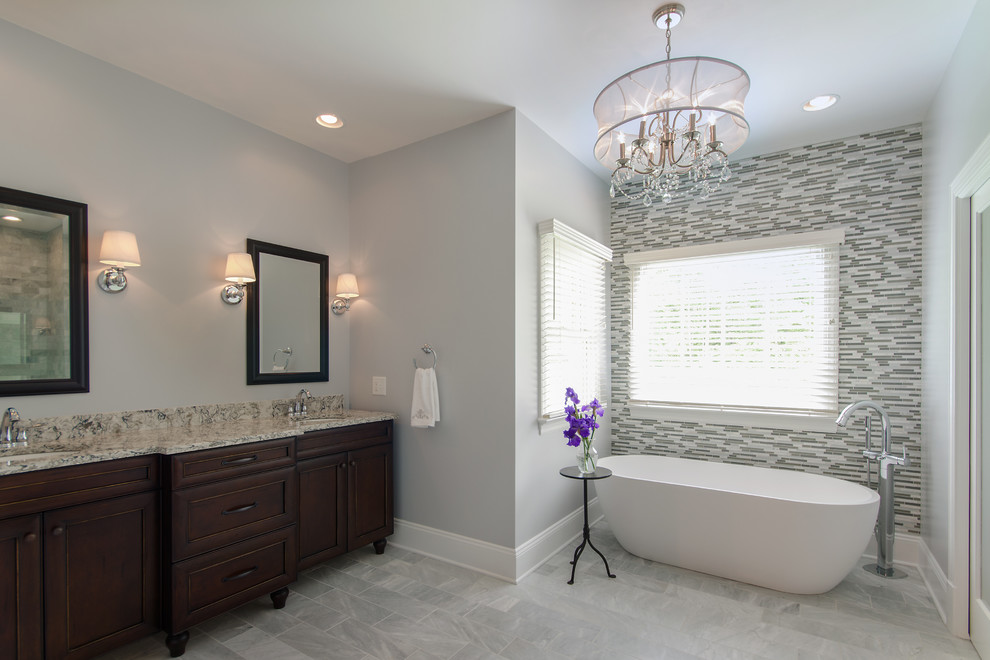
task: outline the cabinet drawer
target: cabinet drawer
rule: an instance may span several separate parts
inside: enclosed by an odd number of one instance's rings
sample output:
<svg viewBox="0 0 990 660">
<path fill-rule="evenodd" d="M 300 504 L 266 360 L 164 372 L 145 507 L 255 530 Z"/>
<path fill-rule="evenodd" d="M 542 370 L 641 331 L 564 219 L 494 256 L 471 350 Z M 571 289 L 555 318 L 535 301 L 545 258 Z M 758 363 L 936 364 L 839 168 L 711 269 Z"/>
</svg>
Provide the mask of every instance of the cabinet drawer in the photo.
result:
<svg viewBox="0 0 990 660">
<path fill-rule="evenodd" d="M 178 454 L 171 457 L 171 488 L 177 489 L 186 487 L 282 467 L 294 465 L 295 459 L 294 437 Z"/>
<path fill-rule="evenodd" d="M 280 469 L 171 492 L 172 530 L 171 548 L 173 561 L 185 559 L 246 538 L 293 524 L 296 520 L 298 491 L 294 467 Z"/>
<path fill-rule="evenodd" d="M 296 451 L 299 458 L 307 458 L 356 449 L 392 441 L 392 421 L 383 421 L 310 432 L 297 437 Z"/>
<path fill-rule="evenodd" d="M 157 489 L 159 485 L 159 456 L 155 454 L 36 471 L 0 477 L 0 518 L 32 513 Z"/>
<path fill-rule="evenodd" d="M 285 528 L 220 549 L 176 564 L 172 567 L 170 620 L 166 627 L 173 632 L 182 631 L 199 622 L 290 584 L 296 579 L 295 525 Z"/>
</svg>

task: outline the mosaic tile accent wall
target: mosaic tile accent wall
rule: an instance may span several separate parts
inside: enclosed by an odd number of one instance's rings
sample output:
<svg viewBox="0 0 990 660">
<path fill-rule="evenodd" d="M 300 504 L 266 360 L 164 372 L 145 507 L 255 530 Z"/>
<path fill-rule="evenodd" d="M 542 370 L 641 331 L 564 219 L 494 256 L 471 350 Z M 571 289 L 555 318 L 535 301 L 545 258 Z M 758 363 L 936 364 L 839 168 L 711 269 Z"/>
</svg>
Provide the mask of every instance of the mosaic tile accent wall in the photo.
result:
<svg viewBox="0 0 990 660">
<path fill-rule="evenodd" d="M 913 465 L 897 471 L 895 515 L 899 530 L 920 533 L 921 271 L 921 196 L 922 140 L 919 124 L 747 159 L 733 164 L 733 178 L 707 201 L 682 198 L 647 208 L 624 199 L 612 203 L 611 246 L 614 253 L 611 310 L 612 336 L 612 450 L 614 454 L 649 453 L 815 472 L 861 483 L 866 483 L 862 418 L 860 414 L 841 433 L 801 432 L 777 429 L 636 419 L 629 414 L 629 364 L 630 276 L 620 257 L 624 254 L 647 250 L 844 227 L 846 240 L 840 252 L 841 305 L 839 407 L 860 399 L 875 399 L 888 410 L 892 422 L 894 451 L 905 445 Z M 880 439 L 878 420 L 874 420 L 874 444 Z"/>
</svg>

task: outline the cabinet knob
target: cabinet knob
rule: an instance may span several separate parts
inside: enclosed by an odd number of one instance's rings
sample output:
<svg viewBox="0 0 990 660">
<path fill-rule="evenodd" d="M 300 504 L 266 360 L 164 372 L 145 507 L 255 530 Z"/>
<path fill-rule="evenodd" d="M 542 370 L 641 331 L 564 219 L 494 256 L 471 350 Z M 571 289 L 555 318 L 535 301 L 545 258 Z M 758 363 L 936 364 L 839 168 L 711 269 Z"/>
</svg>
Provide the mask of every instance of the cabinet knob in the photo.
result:
<svg viewBox="0 0 990 660">
<path fill-rule="evenodd" d="M 356 466 L 356 461 L 351 461 L 350 464 L 352 467 Z"/>
<path fill-rule="evenodd" d="M 35 533 L 31 532 L 32 533 L 27 533 L 24 537 L 24 541 L 27 542 L 33 542 L 37 539 L 37 535 Z"/>
<path fill-rule="evenodd" d="M 346 469 L 346 462 L 342 462 L 338 467 L 342 470 Z"/>
<path fill-rule="evenodd" d="M 63 526 L 58 526 L 52 529 L 52 535 L 57 536 L 59 536 L 63 534 L 65 530 Z"/>
</svg>

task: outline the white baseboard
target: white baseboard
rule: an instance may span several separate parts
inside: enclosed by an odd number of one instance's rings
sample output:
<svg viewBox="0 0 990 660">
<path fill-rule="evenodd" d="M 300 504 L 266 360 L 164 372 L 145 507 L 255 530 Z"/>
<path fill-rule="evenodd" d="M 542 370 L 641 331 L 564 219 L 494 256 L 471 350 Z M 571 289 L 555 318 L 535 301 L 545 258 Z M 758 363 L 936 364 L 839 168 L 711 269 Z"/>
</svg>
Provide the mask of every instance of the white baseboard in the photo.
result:
<svg viewBox="0 0 990 660">
<path fill-rule="evenodd" d="M 894 550 L 894 564 L 916 567 L 920 570 L 923 558 L 922 548 L 923 544 L 920 535 L 905 533 L 895 533 Z M 863 554 L 864 558 L 876 560 L 877 550 L 875 537 L 871 537 L 869 543 Z"/>
<path fill-rule="evenodd" d="M 922 541 L 923 560 L 919 565 L 919 571 L 937 609 L 943 621 L 947 623 L 953 587 L 927 546 Z"/>
<path fill-rule="evenodd" d="M 579 508 L 515 549 L 395 518 L 395 533 L 389 539 L 389 544 L 513 583 L 519 581 L 558 552 L 581 536 L 583 528 L 583 508 Z M 593 523 L 601 519 L 602 515 L 597 497 L 589 501 L 589 520 Z"/>
<path fill-rule="evenodd" d="M 583 533 L 583 508 L 579 508 L 531 539 L 516 548 L 516 582 L 520 581 L 566 546 L 576 544 L 577 540 Z M 589 515 L 589 524 L 593 525 L 603 517 L 598 498 L 596 497 L 588 501 Z"/>
<path fill-rule="evenodd" d="M 515 582 L 515 553 L 512 548 L 506 547 L 438 529 L 403 520 L 397 518 L 394 522 L 395 533 L 389 539 L 389 543 L 395 546 L 463 567 L 510 582 Z"/>
<path fill-rule="evenodd" d="M 940 616 L 952 634 L 964 638 L 969 638 L 968 605 L 968 586 L 965 598 L 958 594 L 957 587 L 946 575 L 923 540 L 919 543 L 922 556 L 922 560 L 919 564 L 918 569 Z"/>
</svg>

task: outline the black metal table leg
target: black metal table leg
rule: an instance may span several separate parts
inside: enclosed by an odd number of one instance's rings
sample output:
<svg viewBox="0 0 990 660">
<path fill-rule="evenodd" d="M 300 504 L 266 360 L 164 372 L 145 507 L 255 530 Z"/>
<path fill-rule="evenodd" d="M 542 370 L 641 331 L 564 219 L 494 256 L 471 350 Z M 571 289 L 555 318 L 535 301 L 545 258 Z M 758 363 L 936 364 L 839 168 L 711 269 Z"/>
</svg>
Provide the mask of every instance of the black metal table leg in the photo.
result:
<svg viewBox="0 0 990 660">
<path fill-rule="evenodd" d="M 575 550 L 574 557 L 571 562 L 572 566 L 571 576 L 567 584 L 573 585 L 577 562 L 584 550 L 586 545 L 596 552 L 604 563 L 607 574 L 609 578 L 617 577 L 611 572 L 606 557 L 593 544 L 590 538 L 590 531 L 588 505 L 588 481 L 595 479 L 600 479 L 611 475 L 611 471 L 601 467 L 591 474 L 577 473 L 576 468 L 563 468 L 560 473 L 565 477 L 581 479 L 583 483 L 583 512 L 584 516 L 583 537 L 581 542 Z"/>
</svg>

